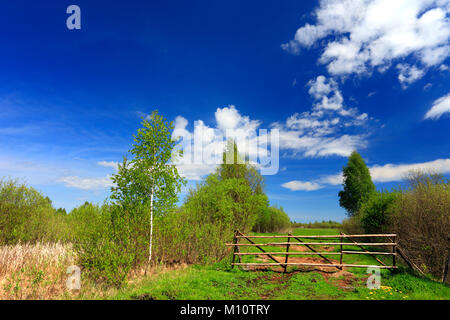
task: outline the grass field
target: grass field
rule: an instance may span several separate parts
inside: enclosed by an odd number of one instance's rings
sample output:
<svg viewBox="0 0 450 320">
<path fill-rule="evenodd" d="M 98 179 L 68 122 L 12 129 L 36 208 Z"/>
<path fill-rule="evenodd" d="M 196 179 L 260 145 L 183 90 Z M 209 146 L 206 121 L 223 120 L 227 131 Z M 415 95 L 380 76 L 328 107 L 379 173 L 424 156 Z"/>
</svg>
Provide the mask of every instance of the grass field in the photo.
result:
<svg viewBox="0 0 450 320">
<path fill-rule="evenodd" d="M 300 300 L 319 299 L 401 300 L 418 299 L 428 300 L 437 299 L 450 300 L 450 288 L 432 279 L 415 275 L 398 261 L 399 269 L 394 273 L 388 270 L 381 270 L 381 288 L 377 290 L 369 290 L 366 285 L 369 275 L 365 268 L 349 268 L 342 270 L 332 267 L 288 267 L 287 273 L 283 273 L 281 267 L 259 269 L 240 267 L 231 268 L 231 256 L 219 263 L 212 265 L 200 265 L 154 266 L 146 277 L 140 272 L 132 275 L 126 286 L 119 290 L 103 287 L 83 277 L 81 291 L 69 292 L 66 288 L 67 266 L 77 262 L 70 246 L 58 244 L 49 245 L 22 245 L 0 248 L 0 299 L 155 299 L 176 300 L 193 299 L 206 300 L 210 299 L 225 300 L 234 299 L 249 300 L 272 299 Z M 344 263 L 371 265 L 378 264 L 372 257 L 365 255 L 344 255 Z M 338 230 L 330 229 L 295 229 L 293 235 L 331 235 L 338 234 Z M 289 261 L 310 262 L 324 262 L 318 256 L 290 256 Z M 242 261 L 251 262 L 271 261 L 262 260 L 261 256 L 244 256 Z M 318 245 L 321 251 L 333 252 L 340 249 L 336 247 Z M 263 249 L 273 252 L 284 251 L 285 247 L 267 246 Z M 241 247 L 242 252 L 258 251 L 253 247 Z M 305 251 L 304 247 L 292 246 L 290 251 Z M 327 255 L 327 257 L 339 263 L 339 255 Z M 273 241 L 273 239 L 258 239 L 257 243 Z M 390 264 L 391 257 L 382 257 L 386 264 Z M 277 242 L 286 242 L 284 238 Z M 356 250 L 354 246 L 348 249 Z"/>
<path fill-rule="evenodd" d="M 450 299 L 450 288 L 428 278 L 417 276 L 401 265 L 397 271 L 381 270 L 381 289 L 367 289 L 366 283 L 369 276 L 364 268 L 351 268 L 341 271 L 334 268 L 318 268 L 310 267 L 300 270 L 291 266 L 286 274 L 275 270 L 246 270 L 242 268 L 231 269 L 230 259 L 217 264 L 208 266 L 189 266 L 181 270 L 170 270 L 158 273 L 150 278 L 133 282 L 123 289 L 94 297 L 102 299 L 222 299 L 280 299 L 293 300 L 316 299 L 408 300 L 413 299 Z M 328 235 L 337 234 L 338 230 L 328 229 L 295 229 L 293 235 Z M 359 264 L 377 264 L 372 257 L 364 255 L 350 255 L 344 258 L 346 263 Z M 257 261 L 255 256 L 246 256 L 244 261 Z M 284 250 L 279 247 L 266 247 L 269 251 Z M 245 247 L 249 252 L 257 248 Z M 259 242 L 272 240 L 266 239 L 258 239 Z M 355 251 L 355 246 L 347 248 Z M 329 255 L 330 258 L 340 257 Z"/>
</svg>

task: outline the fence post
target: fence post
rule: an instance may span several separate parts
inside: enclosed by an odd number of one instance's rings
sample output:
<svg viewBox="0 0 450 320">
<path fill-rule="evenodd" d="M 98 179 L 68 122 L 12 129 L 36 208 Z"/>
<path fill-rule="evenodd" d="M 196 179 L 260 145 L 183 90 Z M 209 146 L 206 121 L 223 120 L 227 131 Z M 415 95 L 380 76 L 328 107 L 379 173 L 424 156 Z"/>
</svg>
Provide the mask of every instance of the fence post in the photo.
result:
<svg viewBox="0 0 450 320">
<path fill-rule="evenodd" d="M 241 258 L 240 251 L 241 253 L 240 248 L 239 246 L 236 246 L 236 251 L 239 255 L 238 254 L 238 259 L 239 263 L 242 263 Z M 236 245 L 237 243 L 238 245 L 240 238 L 237 237 L 238 235 L 242 235 L 241 234 L 239 230 L 237 230 L 236 241 Z"/>
<path fill-rule="evenodd" d="M 287 270 L 287 264 L 289 255 L 288 252 L 289 254 L 290 240 L 290 236 L 293 234 L 290 232 L 289 231 L 288 236 L 287 242 L 288 242 L 286 250 L 286 254 L 284 268 L 284 272 L 288 271 Z"/>
<path fill-rule="evenodd" d="M 341 237 L 340 240 L 340 265 L 339 269 L 342 270 L 343 270 L 342 264 L 343 264 L 343 237 Z M 343 234 L 341 231 L 340 235 L 343 236 Z"/>
<path fill-rule="evenodd" d="M 233 247 L 233 251 L 232 266 L 232 270 L 234 267 L 235 259 L 237 250 L 237 246 L 235 245 Z M 238 233 L 237 229 L 234 234 L 233 243 L 234 244 L 237 244 L 238 239 L 237 236 Z"/>
<path fill-rule="evenodd" d="M 395 269 L 396 265 L 396 235 L 394 235 L 392 239 L 393 243 L 392 249 L 393 257 L 393 266 Z"/>
<path fill-rule="evenodd" d="M 450 253 L 449 251 L 447 262 L 445 266 L 444 267 L 442 282 L 442 283 L 446 284 L 448 272 L 450 264 Z M 450 237 L 448 239 L 450 242 Z"/>
</svg>

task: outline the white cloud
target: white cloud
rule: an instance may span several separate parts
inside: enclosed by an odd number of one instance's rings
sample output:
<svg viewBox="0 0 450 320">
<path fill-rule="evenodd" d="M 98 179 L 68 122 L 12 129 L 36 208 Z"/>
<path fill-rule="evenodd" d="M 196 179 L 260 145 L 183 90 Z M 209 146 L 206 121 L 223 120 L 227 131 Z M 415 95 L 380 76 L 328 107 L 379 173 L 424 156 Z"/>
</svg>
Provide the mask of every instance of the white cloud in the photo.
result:
<svg viewBox="0 0 450 320">
<path fill-rule="evenodd" d="M 100 166 L 106 167 L 110 167 L 116 170 L 118 169 L 119 162 L 118 164 L 118 162 L 110 161 L 100 161 L 96 163 Z"/>
<path fill-rule="evenodd" d="M 337 91 L 338 90 L 338 86 L 336 82 L 332 79 L 328 80 L 325 76 L 320 75 L 315 79 L 309 81 L 307 85 L 310 87 L 308 93 L 316 99 L 320 99 L 324 96 L 326 96 L 333 91 Z"/>
<path fill-rule="evenodd" d="M 215 115 L 216 122 L 214 126 L 208 126 L 201 119 L 194 122 L 193 133 L 187 129 L 188 121 L 183 116 L 178 116 L 175 121 L 173 137 L 181 136 L 179 147 L 185 151 L 183 157 L 175 161 L 180 174 L 189 180 L 201 180 L 204 176 L 213 172 L 222 159 L 222 155 L 225 145 L 226 138 L 231 138 L 235 140 L 241 152 L 245 150 L 251 158 L 256 156 L 266 155 L 267 151 L 261 147 L 257 137 L 260 121 L 250 119 L 250 117 L 241 115 L 234 105 L 222 108 L 217 108 Z"/>
<path fill-rule="evenodd" d="M 410 164 L 387 164 L 380 166 L 376 165 L 369 168 L 373 183 L 374 182 L 389 182 L 400 181 L 404 179 L 411 170 L 421 170 L 427 172 L 433 172 L 445 174 L 450 173 L 450 159 L 438 159 L 436 160 L 427 162 Z M 342 173 L 340 173 L 322 177 L 314 181 L 308 182 L 304 182 L 302 183 L 314 185 L 318 189 L 323 188 L 327 185 L 340 185 L 343 181 Z M 287 187 L 285 183 L 281 186 Z M 297 189 L 301 191 L 305 189 Z M 295 187 L 295 184 L 291 185 Z"/>
<path fill-rule="evenodd" d="M 450 112 L 450 93 L 448 93 L 448 94 L 440 98 L 433 102 L 433 104 L 430 110 L 429 109 L 427 113 L 426 112 L 425 119 L 431 119 L 435 120 L 440 118 L 444 113 L 446 113 Z"/>
<path fill-rule="evenodd" d="M 388 164 L 381 166 L 374 166 L 370 168 L 371 175 L 374 182 L 384 182 L 397 181 L 402 180 L 409 171 L 414 170 L 420 169 L 426 171 L 433 171 L 445 174 L 450 172 L 450 159 L 440 159 L 432 161 L 423 163 L 409 164 Z"/>
<path fill-rule="evenodd" d="M 215 116 L 216 123 L 211 127 L 200 120 L 194 122 L 193 131 L 187 130 L 188 122 L 183 116 L 176 117 L 173 136 L 181 136 L 178 147 L 184 150 L 184 156 L 174 162 L 182 175 L 190 180 L 200 180 L 206 175 L 213 172 L 222 159 L 222 155 L 227 137 L 235 139 L 241 153 L 244 149 L 252 161 L 257 156 L 270 156 L 269 150 L 265 148 L 261 141 L 264 134 L 259 134 L 261 122 L 241 114 L 234 105 L 216 109 Z M 271 128 L 279 130 L 279 148 L 295 155 L 300 154 L 305 157 L 348 156 L 353 150 L 363 148 L 367 144 L 365 140 L 367 134 L 355 134 L 348 131 L 366 123 L 368 119 L 367 114 L 360 114 L 354 109 L 346 109 L 342 102 L 337 110 L 315 106 L 311 112 L 297 113 L 291 116 L 283 123 L 272 123 Z M 311 95 L 320 99 L 328 93 L 340 93 L 336 83 L 322 76 L 310 82 Z"/>
<path fill-rule="evenodd" d="M 340 174 L 337 174 L 325 176 L 319 179 L 318 182 L 322 184 L 335 185 L 343 184 L 342 183 L 343 179 L 342 177 L 342 173 L 338 173 Z"/>
<path fill-rule="evenodd" d="M 386 70 L 394 60 L 414 56 L 417 61 L 427 67 L 440 65 L 449 55 L 450 22 L 447 16 L 450 11 L 449 0 L 321 0 L 319 6 L 314 13 L 316 24 L 307 24 L 297 30 L 294 39 L 287 43 L 282 45 L 283 49 L 294 54 L 298 54 L 302 47 L 309 48 L 324 38 L 325 47 L 319 62 L 326 64 L 330 74 L 335 75 L 358 74 L 371 72 L 374 67 L 382 71 Z"/>
<path fill-rule="evenodd" d="M 425 75 L 425 71 L 417 68 L 416 66 L 411 66 L 407 64 L 398 64 L 396 68 L 400 71 L 399 72 L 398 78 L 401 84 L 404 89 L 414 82 L 420 79 Z"/>
<path fill-rule="evenodd" d="M 342 93 L 339 89 L 337 82 L 333 79 L 328 79 L 324 76 L 320 75 L 315 79 L 310 80 L 307 84 L 310 88 L 308 92 L 315 100 L 314 105 L 314 109 L 318 111 L 323 110 L 328 110 L 339 111 L 343 115 L 349 114 L 349 111 L 344 109 L 344 101 Z"/>
<path fill-rule="evenodd" d="M 289 189 L 292 191 L 300 191 L 298 190 L 307 191 L 314 191 L 323 188 L 322 186 L 316 183 L 312 182 L 304 182 L 296 180 L 285 183 L 281 185 L 283 186 L 282 187 Z"/>
<path fill-rule="evenodd" d="M 284 124 L 276 123 L 272 125 L 280 130 L 280 148 L 293 150 L 296 153 L 300 153 L 306 157 L 322 157 L 334 155 L 341 156 L 348 156 L 353 150 L 363 148 L 367 145 L 365 133 L 361 134 L 350 133 L 349 130 L 365 125 L 369 119 L 366 113 L 359 114 L 357 108 L 346 108 L 344 104 L 344 99 L 337 83 L 334 79 L 329 79 L 321 75 L 316 78 L 311 80 L 306 85 L 309 86 L 309 93 L 314 100 L 313 107 L 310 112 L 296 113 L 288 118 Z"/>
<path fill-rule="evenodd" d="M 172 133 L 172 137 L 176 138 L 177 137 L 190 137 L 190 133 L 188 132 L 186 128 L 188 124 L 188 120 L 181 116 L 177 116 L 174 123 L 174 129 Z"/>
<path fill-rule="evenodd" d="M 322 157 L 334 155 L 341 156 L 348 156 L 354 150 L 363 148 L 368 144 L 365 140 L 365 135 L 352 135 L 346 134 L 340 135 L 336 132 L 338 127 L 330 125 L 333 121 L 324 120 L 320 122 L 320 125 L 307 131 L 299 130 L 291 130 L 280 125 L 277 127 L 280 131 L 279 136 L 281 149 L 289 149 L 297 153 L 301 152 L 304 157 Z M 307 122 L 313 123 L 318 120 L 304 119 Z M 299 122 L 303 119 L 299 119 L 297 121 Z"/>
<path fill-rule="evenodd" d="M 217 108 L 215 113 L 215 117 L 218 129 L 220 129 L 224 132 L 227 130 L 236 130 L 253 131 L 260 126 L 260 122 L 256 120 L 252 120 L 247 116 L 242 116 L 239 112 L 234 105 L 230 105 L 230 106 L 222 108 Z"/>
<path fill-rule="evenodd" d="M 67 176 L 60 178 L 60 181 L 64 183 L 68 187 L 70 187 L 85 190 L 93 190 L 104 189 L 113 186 L 112 181 L 109 176 L 105 177 L 95 178 L 84 178 L 76 176 Z"/>
<path fill-rule="evenodd" d="M 431 83 L 427 83 L 424 87 L 423 89 L 426 91 L 429 90 L 432 86 L 432 84 Z"/>
<path fill-rule="evenodd" d="M 362 148 L 366 147 L 366 143 L 363 136 L 355 135 L 343 135 L 337 138 L 324 139 L 318 144 L 317 144 L 305 153 L 306 156 L 325 156 L 336 155 L 344 157 L 350 155 L 352 151 Z"/>
</svg>

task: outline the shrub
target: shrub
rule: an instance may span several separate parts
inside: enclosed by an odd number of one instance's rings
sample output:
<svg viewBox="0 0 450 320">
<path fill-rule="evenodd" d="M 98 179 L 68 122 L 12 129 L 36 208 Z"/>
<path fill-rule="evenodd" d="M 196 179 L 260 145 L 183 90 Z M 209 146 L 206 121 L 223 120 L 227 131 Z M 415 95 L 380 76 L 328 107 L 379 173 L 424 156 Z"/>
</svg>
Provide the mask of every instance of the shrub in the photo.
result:
<svg viewBox="0 0 450 320">
<path fill-rule="evenodd" d="M 245 179 L 231 178 L 220 180 L 217 174 L 212 174 L 194 190 L 190 190 L 184 204 L 179 210 L 175 210 L 163 217 L 158 217 L 155 227 L 155 252 L 159 260 L 164 262 L 205 263 L 218 261 L 225 257 L 229 251 L 224 244 L 231 241 L 235 230 L 239 229 L 243 232 L 249 231 L 255 222 L 258 212 L 267 205 L 267 197 L 263 194 L 255 194 Z"/>
<path fill-rule="evenodd" d="M 37 190 L 15 180 L 7 179 L 9 180 L 0 180 L 0 244 L 12 245 L 21 242 L 56 241 L 65 239 L 67 230 L 63 215 L 56 213 L 49 198 L 44 196 Z"/>
<path fill-rule="evenodd" d="M 398 192 L 388 192 L 384 191 L 382 192 L 378 192 L 372 193 L 368 200 L 362 204 L 359 214 L 360 216 L 361 225 L 364 229 L 366 233 L 380 233 L 385 232 L 388 227 L 389 216 L 395 204 L 398 197 Z"/>
<path fill-rule="evenodd" d="M 272 207 L 267 207 L 260 210 L 254 226 L 252 230 L 256 232 L 278 232 L 286 229 L 290 227 L 291 225 L 289 216 L 284 212 L 283 208 L 279 208 L 274 206 L 270 206 Z"/>
<path fill-rule="evenodd" d="M 158 218 L 155 222 L 155 255 L 159 261 L 170 264 L 175 263 L 214 263 L 220 261 L 230 252 L 224 243 L 232 241 L 234 230 L 233 226 L 225 220 L 213 220 L 204 215 L 205 212 L 192 212 L 184 207 Z"/>
<path fill-rule="evenodd" d="M 348 234 L 364 234 L 364 230 L 361 224 L 361 221 L 359 215 L 355 215 L 355 216 L 350 217 L 342 221 L 342 225 L 340 229 L 345 233 Z"/>
<path fill-rule="evenodd" d="M 80 264 L 88 273 L 93 278 L 98 281 L 102 281 L 108 285 L 113 285 L 118 287 L 125 282 L 135 260 L 135 253 L 136 248 L 132 246 L 131 235 L 132 227 L 120 212 L 120 208 L 106 205 L 101 206 L 86 203 L 74 209 L 69 213 L 74 230 L 73 236 L 74 240 L 74 249 L 77 254 Z"/>
<path fill-rule="evenodd" d="M 450 184 L 449 180 L 445 179 L 440 175 L 427 173 L 417 171 L 409 173 L 408 182 L 409 188 L 403 191 L 398 198 L 394 211 L 390 220 L 390 231 L 398 234 L 398 240 L 400 246 L 411 260 L 425 271 L 430 273 L 437 277 L 441 277 L 450 247 L 448 239 L 450 227 Z"/>
</svg>

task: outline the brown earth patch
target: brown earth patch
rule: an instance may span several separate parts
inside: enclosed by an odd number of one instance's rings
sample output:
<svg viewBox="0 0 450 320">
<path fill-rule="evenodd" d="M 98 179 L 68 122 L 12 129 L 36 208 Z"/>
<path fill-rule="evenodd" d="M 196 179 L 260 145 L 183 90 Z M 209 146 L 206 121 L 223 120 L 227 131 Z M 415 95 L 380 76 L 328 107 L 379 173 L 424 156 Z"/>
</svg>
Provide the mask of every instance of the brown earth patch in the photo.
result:
<svg viewBox="0 0 450 320">
<path fill-rule="evenodd" d="M 290 256 L 287 263 L 314 263 L 327 264 L 328 262 L 321 258 L 311 257 L 298 257 Z M 313 269 L 319 271 L 329 272 L 339 270 L 335 267 L 317 266 L 297 266 L 298 268 L 305 269 Z M 249 266 L 249 269 L 254 270 L 260 270 L 265 269 L 272 268 L 277 271 L 283 271 L 284 269 L 283 267 L 259 266 Z M 267 256 L 262 256 L 257 258 L 263 262 L 272 262 L 274 261 Z M 285 257 L 281 256 L 273 256 L 278 262 L 282 263 L 285 261 Z M 333 263 L 339 264 L 339 262 L 332 259 L 328 259 Z"/>
<path fill-rule="evenodd" d="M 302 252 L 305 252 L 312 251 L 304 245 L 300 245 L 296 244 L 294 245 L 290 245 L 290 250 Z M 330 252 L 334 250 L 336 248 L 333 246 L 324 246 L 316 247 L 315 245 L 314 249 L 319 252 L 323 251 Z"/>
<path fill-rule="evenodd" d="M 325 276 L 326 280 L 336 285 L 341 289 L 347 291 L 352 291 L 355 287 L 357 283 L 357 278 L 350 272 L 343 270 L 336 272 L 327 276 Z"/>
<path fill-rule="evenodd" d="M 259 279 L 265 279 L 275 283 L 281 283 L 285 282 L 296 273 L 307 272 L 317 272 L 321 273 L 326 281 L 337 286 L 341 289 L 347 291 L 353 290 L 357 284 L 358 280 L 351 272 L 344 270 L 340 270 L 335 267 L 317 266 L 297 266 L 297 270 L 291 271 L 283 274 L 284 268 L 276 266 L 249 266 L 247 269 L 257 271 L 267 271 L 269 270 L 279 272 L 281 274 L 267 275 L 255 279 L 256 282 Z M 321 263 L 325 264 L 327 263 L 324 259 L 315 257 L 289 257 L 288 263 Z M 265 255 L 258 258 L 262 262 L 272 263 L 274 261 Z M 274 258 L 281 263 L 285 262 L 285 257 L 274 256 Z M 339 262 L 333 259 L 328 259 L 337 265 Z M 270 294 L 263 298 L 270 298 Z"/>
</svg>

